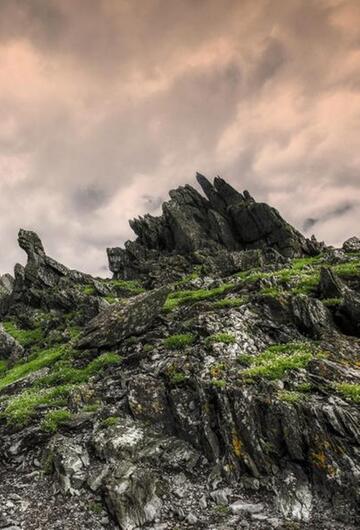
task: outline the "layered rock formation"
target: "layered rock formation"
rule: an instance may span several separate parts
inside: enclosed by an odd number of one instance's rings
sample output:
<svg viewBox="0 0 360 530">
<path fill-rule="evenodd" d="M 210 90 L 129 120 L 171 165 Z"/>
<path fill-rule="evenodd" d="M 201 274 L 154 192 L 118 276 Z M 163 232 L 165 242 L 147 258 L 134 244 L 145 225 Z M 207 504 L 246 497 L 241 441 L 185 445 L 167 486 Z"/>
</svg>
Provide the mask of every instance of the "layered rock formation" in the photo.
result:
<svg viewBox="0 0 360 530">
<path fill-rule="evenodd" d="M 14 279 L 8 275 L 0 277 L 1 324 L 0 341 L 0 527 L 33 530 L 139 530 L 228 530 L 247 529 L 357 530 L 359 523 L 360 455 L 360 255 L 355 237 L 338 250 L 306 240 L 268 206 L 256 203 L 248 193 L 240 194 L 219 178 L 212 186 L 203 176 L 198 176 L 207 199 L 188 186 L 173 192 L 161 218 L 146 217 L 132 223 L 139 238 L 121 251 L 112 251 L 115 279 L 102 279 L 71 270 L 47 256 L 39 236 L 21 229 L 18 242 L 27 254 L 27 266 L 16 265 Z M 145 278 L 143 283 L 125 277 Z"/>
<path fill-rule="evenodd" d="M 240 193 L 218 176 L 212 185 L 205 176 L 197 173 L 197 180 L 205 194 L 205 198 L 189 185 L 170 191 L 170 201 L 164 203 L 162 217 L 154 217 L 149 214 L 129 222 L 137 237 L 134 242 L 128 241 L 123 248 L 108 248 L 109 266 L 115 278 L 129 279 L 146 277 L 156 269 L 156 262 L 160 263 L 159 274 L 161 278 L 161 269 L 169 268 L 178 273 L 184 272 L 193 264 L 206 264 L 224 272 L 224 261 L 230 269 L 225 272 L 235 272 L 236 262 L 242 259 L 240 251 L 252 249 L 271 249 L 286 257 L 317 254 L 322 247 L 315 241 L 307 240 L 281 217 L 277 210 L 264 203 L 257 203 L 247 191 Z M 166 275 L 164 281 L 169 279 Z M 232 266 L 229 262 L 235 262 Z"/>
</svg>

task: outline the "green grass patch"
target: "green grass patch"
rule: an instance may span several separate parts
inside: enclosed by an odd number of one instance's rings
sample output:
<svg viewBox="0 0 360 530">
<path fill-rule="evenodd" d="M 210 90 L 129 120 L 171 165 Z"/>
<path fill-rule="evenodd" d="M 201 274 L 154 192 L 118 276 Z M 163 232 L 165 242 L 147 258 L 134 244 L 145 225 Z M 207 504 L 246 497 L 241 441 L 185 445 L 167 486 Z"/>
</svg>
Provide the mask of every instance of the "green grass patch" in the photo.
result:
<svg viewBox="0 0 360 530">
<path fill-rule="evenodd" d="M 21 344 L 24 348 L 28 348 L 34 345 L 39 343 L 42 339 L 43 335 L 42 331 L 40 327 L 33 329 L 22 329 L 17 326 L 13 321 L 3 321 L 2 324 L 5 331 Z"/>
<path fill-rule="evenodd" d="M 273 380 L 282 378 L 285 373 L 290 370 L 295 369 L 305 368 L 314 355 L 313 350 L 308 344 L 298 343 L 272 345 L 260 355 L 247 356 L 248 367 L 240 373 L 246 377 L 262 377 Z M 239 356 L 238 360 L 243 364 L 244 357 Z"/>
<path fill-rule="evenodd" d="M 50 386 L 62 384 L 78 384 L 87 382 L 90 377 L 102 371 L 109 366 L 120 364 L 122 360 L 122 357 L 115 353 L 104 353 L 93 360 L 86 366 L 83 368 L 76 368 L 68 364 L 57 366 L 55 368 L 50 374 L 43 377 L 37 381 L 37 384 L 41 386 Z"/>
<path fill-rule="evenodd" d="M 0 390 L 13 383 L 21 379 L 31 373 L 54 364 L 58 360 L 66 355 L 68 351 L 65 346 L 59 346 L 48 349 L 42 350 L 36 353 L 30 361 L 19 364 L 17 364 L 5 372 L 1 378 L 0 376 Z"/>
<path fill-rule="evenodd" d="M 342 301 L 341 298 L 326 298 L 328 299 L 323 299 L 322 302 L 325 306 L 330 307 L 336 306 L 341 304 Z"/>
<path fill-rule="evenodd" d="M 343 397 L 352 401 L 356 403 L 360 403 L 360 384 L 352 383 L 335 383 L 334 386 L 335 390 L 340 393 Z"/>
<path fill-rule="evenodd" d="M 352 260 L 347 262 L 332 266 L 333 271 L 341 277 L 348 277 L 359 276 L 360 274 L 360 260 Z"/>
<path fill-rule="evenodd" d="M 165 311 L 170 311 L 181 305 L 191 304 L 202 301 L 210 299 L 224 294 L 233 288 L 233 284 L 224 284 L 220 286 L 212 289 L 208 289 L 190 290 L 177 291 L 170 293 L 165 303 L 164 308 Z"/>
<path fill-rule="evenodd" d="M 111 280 L 107 280 L 106 283 L 111 286 L 115 288 L 132 292 L 132 294 L 139 294 L 145 292 L 145 290 L 137 280 L 127 280 L 117 279 L 113 279 Z"/>
<path fill-rule="evenodd" d="M 294 391 L 283 390 L 278 393 L 278 398 L 282 401 L 292 404 L 300 402 L 304 397 L 300 392 Z"/>
<path fill-rule="evenodd" d="M 9 401 L 2 415 L 6 418 L 9 423 L 21 424 L 22 425 L 26 424 L 40 406 L 55 407 L 60 407 L 64 406 L 74 386 L 72 385 L 63 385 L 61 386 L 44 389 L 30 389 L 11 399 Z"/>
<path fill-rule="evenodd" d="M 213 343 L 233 344 L 237 341 L 234 335 L 229 333 L 218 333 L 216 334 L 210 335 L 210 336 L 206 338 L 206 343 L 210 344 Z"/>
<path fill-rule="evenodd" d="M 110 416 L 102 421 L 101 424 L 102 426 L 107 428 L 109 427 L 116 426 L 119 422 L 119 418 L 115 416 Z"/>
<path fill-rule="evenodd" d="M 72 415 L 70 411 L 65 408 L 61 408 L 63 409 L 58 409 L 47 412 L 43 419 L 41 423 L 41 427 L 44 431 L 53 433 L 56 432 L 61 424 L 71 419 Z"/>
<path fill-rule="evenodd" d="M 182 371 L 178 370 L 176 367 L 172 366 L 166 370 L 166 374 L 168 377 L 170 382 L 175 385 L 180 384 L 186 380 L 187 378 L 186 374 Z"/>
<path fill-rule="evenodd" d="M 217 388 L 223 389 L 225 388 L 227 384 L 225 380 L 219 379 L 213 379 L 209 382 L 211 382 L 211 385 Z"/>
<path fill-rule="evenodd" d="M 174 350 L 183 350 L 187 347 L 193 344 L 195 337 L 191 334 L 177 334 L 179 335 L 174 335 L 170 336 L 164 340 L 164 345 L 167 349 Z"/>
<path fill-rule="evenodd" d="M 243 297 L 230 297 L 228 298 L 224 298 L 224 299 L 213 302 L 212 301 L 211 307 L 217 309 L 222 309 L 239 307 L 245 304 L 247 300 Z"/>
<path fill-rule="evenodd" d="M 82 286 L 82 292 L 87 295 L 89 296 L 96 295 L 96 291 L 94 286 L 90 284 Z"/>
<path fill-rule="evenodd" d="M 7 367 L 7 361 L 3 360 L 0 360 L 0 375 L 4 372 L 6 371 Z"/>
</svg>

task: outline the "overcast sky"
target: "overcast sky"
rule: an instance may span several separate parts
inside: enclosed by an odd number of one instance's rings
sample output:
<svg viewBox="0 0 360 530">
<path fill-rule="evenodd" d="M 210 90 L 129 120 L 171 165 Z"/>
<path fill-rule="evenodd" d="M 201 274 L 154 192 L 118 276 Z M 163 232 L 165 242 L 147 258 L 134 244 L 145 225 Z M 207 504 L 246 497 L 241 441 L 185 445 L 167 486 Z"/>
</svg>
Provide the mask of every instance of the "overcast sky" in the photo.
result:
<svg viewBox="0 0 360 530">
<path fill-rule="evenodd" d="M 132 235 L 127 219 L 146 212 L 157 213 L 170 188 L 193 182 L 196 170 L 212 177 L 220 174 L 241 190 L 248 189 L 258 200 L 269 202 L 299 229 L 335 245 L 359 232 L 360 206 L 360 0 L 0 0 L 0 223 L 1 241 L 0 272 L 11 271 L 16 261 L 25 262 L 16 242 L 19 226 L 38 231 L 49 254 L 71 267 L 98 274 L 107 275 L 106 247 L 120 245 Z"/>
</svg>

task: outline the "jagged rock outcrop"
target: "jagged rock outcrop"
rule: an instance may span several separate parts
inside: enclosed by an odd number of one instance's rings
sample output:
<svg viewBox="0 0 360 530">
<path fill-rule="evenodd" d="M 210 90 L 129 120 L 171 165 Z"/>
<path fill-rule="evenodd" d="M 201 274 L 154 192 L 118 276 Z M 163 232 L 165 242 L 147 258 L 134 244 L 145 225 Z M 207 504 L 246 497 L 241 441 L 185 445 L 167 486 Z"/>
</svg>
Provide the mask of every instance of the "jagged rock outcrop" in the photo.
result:
<svg viewBox="0 0 360 530">
<path fill-rule="evenodd" d="M 102 311 L 93 319 L 87 324 L 77 344 L 78 348 L 98 348 L 117 345 L 124 339 L 131 336 L 140 334 L 148 328 L 159 314 L 163 307 L 169 291 L 169 287 L 162 287 L 147 293 L 141 294 L 133 298 L 126 304 L 120 303 L 111 306 Z"/>
<path fill-rule="evenodd" d="M 109 264 L 115 278 L 140 278 L 150 274 L 156 266 L 156 262 L 161 261 L 162 267 L 166 269 L 177 261 L 181 264 L 181 257 L 186 256 L 186 261 L 182 264 L 184 272 L 195 264 L 209 263 L 209 257 L 216 258 L 217 253 L 228 253 L 230 263 L 234 258 L 234 253 L 240 253 L 239 258 L 235 262 L 241 260 L 241 251 L 249 249 L 265 249 L 270 248 L 286 257 L 290 257 L 317 253 L 322 246 L 315 241 L 307 240 L 281 217 L 278 211 L 264 203 L 257 203 L 246 190 L 242 195 L 221 178 L 217 177 L 212 185 L 204 175 L 197 173 L 197 179 L 207 198 L 205 198 L 189 185 L 172 190 L 169 194 L 171 199 L 163 204 L 163 212 L 161 218 L 148 215 L 130 221 L 130 225 L 138 237 L 135 241 L 126 243 L 124 248 L 108 248 Z M 237 266 L 233 264 L 231 272 L 235 272 Z M 205 258 L 199 260 L 199 255 L 204 254 Z"/>
<path fill-rule="evenodd" d="M 171 530 L 236 530 L 241 527 L 256 530 L 300 528 L 304 530 L 357 530 L 360 483 L 359 443 L 360 439 L 360 259 L 356 250 L 324 248 L 313 239 L 308 242 L 270 207 L 258 203 L 246 192 L 240 194 L 220 178 L 213 185 L 201 175 L 197 176 L 207 198 L 188 186 L 172 192 L 160 218 L 148 216 L 132 223 L 139 238 L 121 251 L 113 251 L 115 275 L 135 277 L 142 281 L 98 278 L 71 270 L 48 257 L 37 234 L 21 230 L 18 241 L 29 257 L 26 266 L 16 265 L 14 277 L 0 277 L 4 329 L 0 328 L 0 528 L 87 530 Z"/>
</svg>

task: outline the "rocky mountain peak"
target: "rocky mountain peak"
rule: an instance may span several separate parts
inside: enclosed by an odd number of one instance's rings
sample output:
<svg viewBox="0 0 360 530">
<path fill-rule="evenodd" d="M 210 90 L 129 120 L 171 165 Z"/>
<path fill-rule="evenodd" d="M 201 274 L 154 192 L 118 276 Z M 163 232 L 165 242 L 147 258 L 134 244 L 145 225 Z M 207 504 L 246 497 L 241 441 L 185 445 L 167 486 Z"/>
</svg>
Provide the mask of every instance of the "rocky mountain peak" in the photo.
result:
<svg viewBox="0 0 360 530">
<path fill-rule="evenodd" d="M 204 195 L 189 185 L 171 191 L 160 217 L 146 215 L 130 222 L 138 238 L 108 252 L 115 278 L 98 278 L 70 269 L 47 255 L 38 234 L 23 229 L 19 233 L 19 244 L 28 256 L 26 266 L 15 265 L 14 276 L 0 275 L 0 528 L 11 530 L 211 530 L 290 530 L 359 530 L 360 477 L 360 239 L 352 236 L 338 250 L 305 238 L 267 204 L 257 202 L 247 191 L 240 193 L 218 176 L 212 184 L 204 175 L 196 175 Z"/>
<path fill-rule="evenodd" d="M 179 187 L 169 193 L 171 199 L 163 204 L 161 217 L 146 215 L 129 222 L 137 237 L 135 241 L 127 242 L 124 249 L 118 248 L 108 249 L 109 266 L 115 278 L 143 278 L 156 269 L 156 264 L 162 262 L 164 269 L 168 269 L 167 262 L 188 263 L 188 268 L 199 263 L 199 253 L 205 256 L 207 263 L 218 258 L 223 261 L 227 252 L 229 264 L 237 259 L 234 254 L 242 251 L 258 249 L 265 251 L 271 249 L 286 257 L 316 254 L 322 247 L 315 241 L 309 241 L 282 218 L 277 210 L 266 204 L 256 202 L 247 190 L 241 194 L 222 178 L 215 177 L 213 184 L 203 174 L 197 173 L 196 178 L 204 193 L 205 197 L 189 185 Z"/>
</svg>

